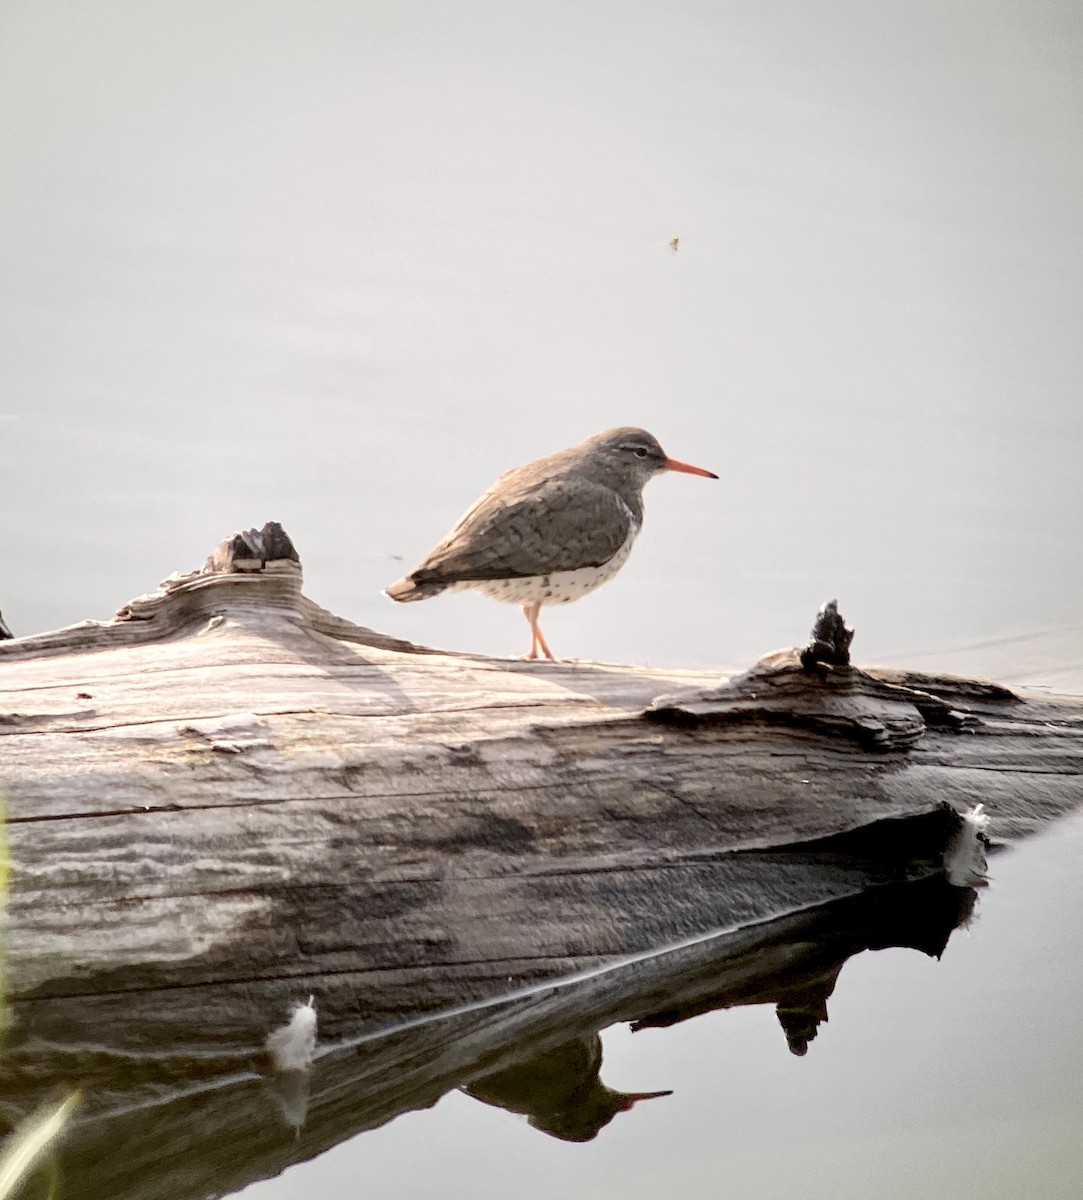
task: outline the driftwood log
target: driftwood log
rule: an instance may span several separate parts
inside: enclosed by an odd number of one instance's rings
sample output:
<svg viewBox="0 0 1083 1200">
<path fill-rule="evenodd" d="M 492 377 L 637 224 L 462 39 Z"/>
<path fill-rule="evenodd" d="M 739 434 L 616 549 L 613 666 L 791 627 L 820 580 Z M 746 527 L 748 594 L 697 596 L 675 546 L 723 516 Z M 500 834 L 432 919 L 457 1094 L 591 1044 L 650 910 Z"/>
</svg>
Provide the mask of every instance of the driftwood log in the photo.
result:
<svg viewBox="0 0 1083 1200">
<path fill-rule="evenodd" d="M 619 1019 L 658 1025 L 731 1004 L 774 1002 L 791 1050 L 807 1050 L 843 962 L 861 948 L 903 944 L 938 955 L 973 903 L 978 878 L 944 870 L 968 829 L 960 814 L 984 804 L 994 837 L 1016 837 L 1083 800 L 1083 703 L 1073 698 L 1015 694 L 995 683 L 850 666 L 850 632 L 832 604 L 823 609 L 808 648 L 772 654 L 738 678 L 581 663 L 526 663 L 436 652 L 364 629 L 324 611 L 302 595 L 300 561 L 276 524 L 226 540 L 201 571 L 174 577 L 103 622 L 0 644 L 0 791 L 5 799 L 11 876 L 6 935 L 7 1038 L 0 1061 L 0 1102 L 9 1123 L 65 1083 L 84 1089 L 82 1113 L 63 1151 L 78 1197 L 193 1197 L 244 1185 L 456 1088 L 530 1116 L 539 1129 L 576 1140 L 591 1136 L 628 1103 L 601 1083 L 597 1031 Z M 319 1051 L 304 1076 L 270 1072 L 265 1039 L 310 994 L 319 1014 Z"/>
</svg>

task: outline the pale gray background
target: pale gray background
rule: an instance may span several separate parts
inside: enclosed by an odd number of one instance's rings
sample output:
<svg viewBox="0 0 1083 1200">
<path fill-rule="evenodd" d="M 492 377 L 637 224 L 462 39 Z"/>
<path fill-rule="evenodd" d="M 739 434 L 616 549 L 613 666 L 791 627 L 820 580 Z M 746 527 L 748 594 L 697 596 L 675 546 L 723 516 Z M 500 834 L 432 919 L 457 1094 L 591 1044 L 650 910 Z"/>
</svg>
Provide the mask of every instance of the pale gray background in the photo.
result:
<svg viewBox="0 0 1083 1200">
<path fill-rule="evenodd" d="M 18 634 L 103 616 L 174 569 L 195 567 L 223 534 L 274 517 L 284 522 L 304 557 L 308 594 L 341 614 L 427 643 L 502 654 L 526 649 L 518 612 L 466 594 L 397 608 L 380 596 L 499 471 L 612 424 L 643 423 L 676 455 L 719 471 L 720 483 L 670 476 L 650 485 L 647 526 L 627 569 L 601 593 L 551 615 L 545 628 L 558 654 L 679 665 L 739 664 L 804 636 L 818 603 L 834 594 L 858 629 L 856 652 L 1079 687 L 1083 312 L 1083 9 L 1051 0 L 404 2 L 349 0 L 6 0 L 0 17 L 0 609 Z M 351 1143 L 253 1197 L 471 1195 L 858 1197 L 1079 1195 L 1083 1062 L 1078 944 L 1078 829 L 1003 861 L 972 937 L 954 940 L 941 966 L 899 951 L 847 967 L 828 1028 L 805 1060 L 791 1059 L 766 1010 L 711 1017 L 665 1034 L 610 1035 L 609 1075 L 618 1085 L 678 1088 L 676 1097 L 626 1116 L 589 1147 L 563 1146 L 461 1096 Z"/>
<path fill-rule="evenodd" d="M 525 648 L 520 614 L 469 594 L 397 609 L 378 590 L 422 555 L 497 472 L 615 423 L 644 423 L 672 453 L 720 471 L 721 483 L 670 476 L 650 485 L 647 527 L 628 568 L 607 590 L 548 619 L 558 653 L 630 661 L 736 663 L 803 635 L 820 600 L 837 593 L 866 654 L 1044 628 L 1079 617 L 1083 342 L 1081 12 L 1078 3 L 603 3 L 365 3 L 354 0 L 8 2 L 0 12 L 0 495 L 4 544 L 0 607 L 17 633 L 109 613 L 174 569 L 192 567 L 233 528 L 278 517 L 299 543 L 312 596 L 344 615 L 431 643 L 506 654 Z"/>
</svg>

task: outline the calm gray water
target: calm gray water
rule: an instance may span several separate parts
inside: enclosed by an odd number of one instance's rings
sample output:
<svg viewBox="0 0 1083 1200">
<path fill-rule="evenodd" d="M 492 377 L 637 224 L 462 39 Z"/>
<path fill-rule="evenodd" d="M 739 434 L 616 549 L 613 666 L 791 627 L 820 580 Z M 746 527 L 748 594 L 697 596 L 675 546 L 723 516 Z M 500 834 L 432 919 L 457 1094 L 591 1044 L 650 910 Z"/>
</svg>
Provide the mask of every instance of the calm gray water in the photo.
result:
<svg viewBox="0 0 1083 1200">
<path fill-rule="evenodd" d="M 1078 618 L 1083 283 L 1080 9 L 1065 3 L 519 3 L 190 2 L 67 4 L 17 0 L 0 12 L 0 495 L 4 548 L 0 608 L 17 633 L 105 615 L 173 570 L 194 567 L 232 529 L 277 517 L 298 541 L 312 595 L 338 613 L 431 643 L 505 654 L 523 640 L 520 615 L 468 595 L 398 611 L 378 591 L 430 545 L 498 471 L 614 424 L 645 424 L 672 453 L 716 469 L 720 484 L 673 476 L 651 485 L 647 527 L 627 570 L 604 594 L 552 617 L 552 640 L 563 655 L 632 661 L 736 664 L 803 635 L 820 601 L 835 594 L 858 627 L 862 655 L 988 638 Z"/>
<path fill-rule="evenodd" d="M 672 454 L 718 471 L 719 483 L 671 475 L 650 485 L 647 527 L 620 579 L 545 623 L 558 655 L 691 666 L 736 665 L 804 637 L 820 601 L 834 595 L 858 630 L 855 654 L 1083 690 L 1081 615 L 1083 201 L 1083 9 L 1053 0 L 719 3 L 404 3 L 12 0 L 0 9 L 0 610 L 20 635 L 108 614 L 173 570 L 193 567 L 232 530 L 278 518 L 299 545 L 311 597 L 351 619 L 430 644 L 505 655 L 526 649 L 520 614 L 469 594 L 398 608 L 379 596 L 499 471 L 613 424 L 644 424 Z M 1078 1196 L 1083 1039 L 1078 1012 L 1079 824 L 1001 858 L 972 936 L 956 935 L 940 965 L 901 950 L 866 956 L 847 967 L 826 1032 L 805 1060 L 790 1059 L 768 1013 L 741 1009 L 659 1033 L 607 1034 L 607 1063 L 618 1084 L 677 1088 L 676 1097 L 631 1113 L 587 1147 L 555 1144 L 511 1117 L 457 1095 L 251 1190 L 253 1200 L 313 1194 L 657 1196 Z"/>
</svg>

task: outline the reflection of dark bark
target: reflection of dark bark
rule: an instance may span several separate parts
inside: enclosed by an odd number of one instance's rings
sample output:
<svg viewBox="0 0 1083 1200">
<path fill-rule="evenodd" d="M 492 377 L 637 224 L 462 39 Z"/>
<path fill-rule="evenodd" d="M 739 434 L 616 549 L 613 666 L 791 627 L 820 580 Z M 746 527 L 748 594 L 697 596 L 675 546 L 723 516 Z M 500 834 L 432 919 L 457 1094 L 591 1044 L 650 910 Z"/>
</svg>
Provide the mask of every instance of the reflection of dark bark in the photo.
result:
<svg viewBox="0 0 1083 1200">
<path fill-rule="evenodd" d="M 602 1039 L 595 1033 L 573 1039 L 545 1053 L 475 1080 L 463 1089 L 471 1096 L 485 1103 L 528 1116 L 531 1126 L 563 1140 L 579 1142 L 590 1140 L 620 1112 L 629 1111 L 638 1101 L 672 1095 L 671 1091 L 623 1093 L 608 1087 L 601 1082 Z"/>
<path fill-rule="evenodd" d="M 513 951 L 485 963 L 456 962 L 443 941 L 399 946 L 410 967 L 237 985 L 199 984 L 200 963 L 192 964 L 189 986 L 161 987 L 148 972 L 72 982 L 73 995 L 21 999 L 0 1069 L 5 1114 L 11 1119 L 60 1083 L 79 1083 L 86 1101 L 63 1151 L 68 1200 L 181 1200 L 235 1190 L 410 1110 L 428 1107 L 454 1087 L 529 1117 L 537 1128 L 572 1141 L 591 1137 L 636 1096 L 611 1090 L 601 1082 L 598 1032 L 617 1021 L 664 1025 L 713 1008 L 768 1002 L 778 1005 L 793 1047 L 810 1039 L 845 958 L 865 948 L 900 944 L 939 954 L 954 923 L 965 916 L 972 892 L 946 886 L 937 864 L 957 821 L 946 811 L 780 852 L 727 856 L 668 869 L 652 888 L 642 874 L 567 875 L 565 892 L 549 901 L 566 923 L 546 926 L 547 954 L 534 961 L 529 956 L 538 929 L 520 919 L 519 905 L 490 913 L 494 942 Z M 263 1037 L 287 1016 L 287 1003 L 314 991 L 319 1012 L 322 1053 L 307 1077 L 271 1078 L 263 1075 Z M 586 910 L 597 916 L 589 927 L 574 918 Z"/>
<path fill-rule="evenodd" d="M 881 889 L 831 906 L 831 934 L 807 945 L 800 960 L 766 978 L 754 978 L 735 988 L 731 982 L 712 992 L 709 981 L 698 982 L 683 995 L 674 994 L 675 1003 L 634 1022 L 633 1029 L 667 1026 L 717 1009 L 754 1004 L 774 1004 L 792 1053 L 804 1056 L 820 1025 L 828 1020 L 827 1001 L 833 992 L 842 968 L 849 958 L 867 949 L 907 947 L 939 959 L 953 930 L 970 918 L 976 893 L 973 889 L 953 887 L 940 875 L 917 883 Z"/>
</svg>

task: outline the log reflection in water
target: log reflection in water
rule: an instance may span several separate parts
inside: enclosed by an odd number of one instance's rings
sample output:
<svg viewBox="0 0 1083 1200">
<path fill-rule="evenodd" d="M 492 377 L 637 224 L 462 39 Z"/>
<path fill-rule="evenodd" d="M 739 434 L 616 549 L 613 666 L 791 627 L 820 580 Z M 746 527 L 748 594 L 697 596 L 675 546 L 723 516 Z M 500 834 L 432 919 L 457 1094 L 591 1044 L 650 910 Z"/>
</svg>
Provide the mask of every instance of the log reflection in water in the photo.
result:
<svg viewBox="0 0 1083 1200">
<path fill-rule="evenodd" d="M 845 960 L 864 949 L 904 945 L 938 956 L 955 926 L 969 916 L 975 892 L 949 885 L 941 872 L 904 881 L 884 884 L 802 912 L 709 936 L 613 966 L 445 1011 L 434 1011 L 382 1032 L 334 1007 L 333 995 L 316 1001 L 340 1040 L 322 1048 L 308 1074 L 260 1075 L 261 1046 L 255 1043 L 246 1054 L 188 1050 L 183 1056 L 166 1047 L 140 1055 L 94 1055 L 76 1042 L 24 1043 L 5 1067 L 4 1094 L 16 1102 L 84 1067 L 95 1076 L 86 1116 L 75 1126 L 63 1152 L 67 1197 L 82 1200 L 181 1200 L 239 1189 L 410 1110 L 431 1106 L 453 1088 L 528 1117 L 535 1128 L 563 1139 L 588 1140 L 641 1095 L 610 1090 L 602 1081 L 599 1031 L 617 1022 L 661 1026 L 721 1007 L 775 1003 L 792 1049 L 800 1054 L 816 1031 Z M 139 1020 L 139 996 L 128 995 L 129 1021 Z M 803 866 L 806 873 L 833 872 L 827 862 Z M 252 984 L 249 1004 L 258 1003 L 260 987 Z M 672 1081 L 657 1079 L 642 1082 L 656 1088 Z M 68 1001 L 74 1015 L 81 1000 Z"/>
</svg>

